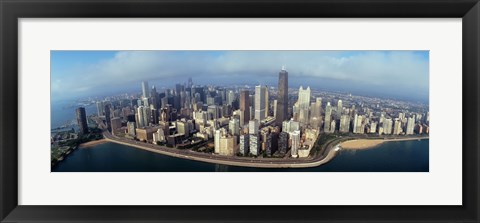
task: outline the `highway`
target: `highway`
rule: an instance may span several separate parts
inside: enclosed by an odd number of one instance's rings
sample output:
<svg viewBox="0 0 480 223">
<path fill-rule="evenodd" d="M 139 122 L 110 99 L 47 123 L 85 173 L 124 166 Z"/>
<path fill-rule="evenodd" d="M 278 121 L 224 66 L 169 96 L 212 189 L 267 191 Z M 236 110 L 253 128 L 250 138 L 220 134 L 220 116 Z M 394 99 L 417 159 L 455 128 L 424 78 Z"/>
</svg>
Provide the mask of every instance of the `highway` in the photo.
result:
<svg viewBox="0 0 480 223">
<path fill-rule="evenodd" d="M 333 158 L 337 151 L 333 150 L 331 144 L 328 144 L 327 155 L 323 156 L 323 155 L 313 158 L 303 158 L 299 159 L 291 158 L 267 158 L 259 157 L 255 158 L 251 157 L 227 156 L 192 151 L 187 149 L 183 150 L 156 145 L 114 136 L 107 131 L 104 131 L 104 136 L 106 140 L 115 143 L 129 146 L 157 153 L 174 157 L 187 159 L 211 163 L 245 167 L 270 168 L 302 168 L 318 166 L 327 162 Z"/>
<path fill-rule="evenodd" d="M 344 141 L 353 139 L 364 138 L 362 137 L 349 137 L 351 136 L 338 137 L 329 141 L 323 145 L 321 149 L 316 153 L 314 157 L 302 158 L 293 158 L 289 157 L 279 158 L 267 157 L 269 158 L 257 157 L 225 156 L 216 154 L 197 152 L 187 149 L 183 149 L 171 148 L 138 141 L 125 138 L 116 137 L 104 129 L 103 135 L 106 140 L 115 143 L 133 147 L 169 156 L 186 159 L 211 163 L 245 167 L 268 168 L 302 168 L 315 167 L 329 162 L 342 148 L 337 145 Z M 98 125 L 105 129 L 105 126 L 100 118 L 96 119 Z"/>
</svg>

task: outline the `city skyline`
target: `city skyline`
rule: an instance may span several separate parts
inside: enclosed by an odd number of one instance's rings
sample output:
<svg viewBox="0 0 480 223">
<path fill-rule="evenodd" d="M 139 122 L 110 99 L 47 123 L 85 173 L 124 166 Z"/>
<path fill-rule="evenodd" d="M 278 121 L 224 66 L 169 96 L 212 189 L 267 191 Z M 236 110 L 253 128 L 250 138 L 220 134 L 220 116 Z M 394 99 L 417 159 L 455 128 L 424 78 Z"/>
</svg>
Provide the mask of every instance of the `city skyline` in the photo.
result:
<svg viewBox="0 0 480 223">
<path fill-rule="evenodd" d="M 158 88 L 171 87 L 168 83 L 176 83 L 175 80 L 185 80 L 189 77 L 193 78 L 198 85 L 226 85 L 231 84 L 266 85 L 277 88 L 279 66 L 286 66 L 290 76 L 289 87 L 294 89 L 309 82 L 311 87 L 333 91 L 345 91 L 362 94 L 413 100 L 428 101 L 428 51 L 52 51 L 51 90 L 52 101 L 80 97 L 94 96 L 101 94 L 123 93 L 119 91 L 134 91 L 139 88 L 131 83 L 147 80 Z"/>
<path fill-rule="evenodd" d="M 65 109 L 76 108 L 76 124 L 72 123 L 52 128 L 51 145 L 51 163 L 53 168 L 75 149 L 111 142 L 173 157 L 223 165 L 258 168 L 300 168 L 317 167 L 326 163 L 333 159 L 339 151 L 372 148 L 386 142 L 395 141 L 417 141 L 429 138 L 430 126 L 429 104 L 357 95 L 346 93 L 319 91 L 315 86 L 326 83 L 309 82 L 297 75 L 292 75 L 284 64 L 276 73 L 276 82 L 265 84 L 261 81 L 262 77 L 252 77 L 250 82 L 257 80 L 258 84 L 247 86 L 237 86 L 235 77 L 231 80 L 234 84 L 215 84 L 215 80 L 223 77 L 213 75 L 206 79 L 207 84 L 201 83 L 201 72 L 196 78 L 176 76 L 170 82 L 167 77 L 162 78 L 164 88 L 158 88 L 156 84 L 151 84 L 148 79 L 139 80 L 133 75 L 125 77 L 131 87 L 137 89 L 132 93 L 127 93 L 123 87 L 115 84 L 115 79 L 110 80 L 108 87 L 119 89 L 126 93 L 78 101 L 74 107 L 65 107 Z M 96 86 L 95 82 L 83 80 L 83 86 Z M 96 112 L 88 114 L 86 107 L 96 106 Z M 91 91 L 101 91 L 104 86 L 99 86 Z M 291 80 L 301 84 L 298 88 L 293 84 Z M 396 77 L 391 77 L 389 82 L 395 83 Z M 365 87 L 359 80 L 358 86 Z M 242 79 L 250 79 L 246 74 Z M 408 94 L 417 94 L 418 90 Z M 76 93 L 73 88 L 70 93 Z M 396 90 L 391 87 L 389 91 Z"/>
</svg>

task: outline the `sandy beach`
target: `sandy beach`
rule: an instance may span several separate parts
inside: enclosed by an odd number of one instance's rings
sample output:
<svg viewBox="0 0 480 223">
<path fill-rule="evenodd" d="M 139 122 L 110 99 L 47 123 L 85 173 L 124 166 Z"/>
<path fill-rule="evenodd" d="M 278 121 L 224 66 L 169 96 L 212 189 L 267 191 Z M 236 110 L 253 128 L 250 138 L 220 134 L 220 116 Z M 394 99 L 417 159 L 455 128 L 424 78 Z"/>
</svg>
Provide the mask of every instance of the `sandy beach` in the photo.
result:
<svg viewBox="0 0 480 223">
<path fill-rule="evenodd" d="M 414 140 L 425 139 L 429 137 L 423 137 L 421 138 L 407 138 L 387 139 L 358 139 L 346 141 L 339 144 L 343 149 L 365 149 L 372 148 L 381 144 L 384 142 L 395 141 L 405 141 Z"/>
<path fill-rule="evenodd" d="M 101 139 L 99 140 L 91 141 L 84 143 L 80 144 L 79 147 L 80 148 L 88 148 L 96 145 L 101 144 L 108 142 L 106 139 Z"/>
<path fill-rule="evenodd" d="M 384 140 L 378 139 L 358 139 L 356 140 L 351 140 L 344 142 L 340 143 L 340 146 L 344 149 L 365 149 L 374 147 L 384 142 Z"/>
</svg>

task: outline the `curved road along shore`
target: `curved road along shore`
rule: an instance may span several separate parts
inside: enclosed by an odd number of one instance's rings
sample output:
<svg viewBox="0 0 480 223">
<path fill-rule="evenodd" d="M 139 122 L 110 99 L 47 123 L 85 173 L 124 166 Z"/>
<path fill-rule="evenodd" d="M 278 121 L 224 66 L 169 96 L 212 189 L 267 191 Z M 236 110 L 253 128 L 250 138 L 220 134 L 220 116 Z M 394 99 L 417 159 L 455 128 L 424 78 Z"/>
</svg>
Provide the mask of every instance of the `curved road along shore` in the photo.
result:
<svg viewBox="0 0 480 223">
<path fill-rule="evenodd" d="M 342 148 L 337 145 L 342 141 L 345 141 L 345 138 L 341 138 L 335 139 L 325 144 L 321 150 L 319 155 L 313 158 L 300 158 L 296 159 L 292 158 L 262 158 L 240 157 L 234 156 L 232 157 L 196 152 L 189 150 L 181 150 L 174 148 L 170 148 L 147 143 L 126 139 L 115 137 L 108 132 L 104 132 L 104 136 L 106 140 L 115 143 L 133 147 L 169 156 L 186 159 L 217 164 L 245 167 L 268 168 L 302 168 L 315 167 L 326 163 L 333 159 L 337 153 Z"/>
</svg>

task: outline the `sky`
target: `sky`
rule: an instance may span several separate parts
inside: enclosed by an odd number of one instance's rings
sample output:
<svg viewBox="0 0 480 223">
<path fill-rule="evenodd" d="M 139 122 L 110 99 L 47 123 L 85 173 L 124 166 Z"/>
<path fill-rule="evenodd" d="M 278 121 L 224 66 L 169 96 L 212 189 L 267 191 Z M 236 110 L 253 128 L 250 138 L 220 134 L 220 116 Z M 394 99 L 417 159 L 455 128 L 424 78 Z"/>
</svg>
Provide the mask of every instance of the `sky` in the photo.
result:
<svg viewBox="0 0 480 223">
<path fill-rule="evenodd" d="M 278 86 L 278 73 L 284 65 L 289 74 L 289 87 L 310 86 L 315 89 L 331 91 L 339 91 L 372 96 L 428 101 L 429 91 L 429 51 L 424 51 L 51 51 L 51 93 L 52 101 L 102 95 L 141 91 L 141 81 L 148 80 L 150 86 L 155 85 L 159 90 L 163 87 L 174 88 L 176 83 L 185 83 L 190 76 L 195 84 L 206 85 L 227 85 L 238 84 Z"/>
</svg>

